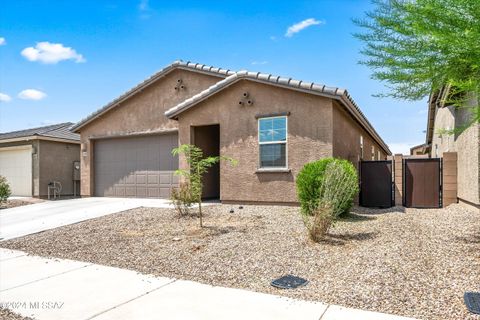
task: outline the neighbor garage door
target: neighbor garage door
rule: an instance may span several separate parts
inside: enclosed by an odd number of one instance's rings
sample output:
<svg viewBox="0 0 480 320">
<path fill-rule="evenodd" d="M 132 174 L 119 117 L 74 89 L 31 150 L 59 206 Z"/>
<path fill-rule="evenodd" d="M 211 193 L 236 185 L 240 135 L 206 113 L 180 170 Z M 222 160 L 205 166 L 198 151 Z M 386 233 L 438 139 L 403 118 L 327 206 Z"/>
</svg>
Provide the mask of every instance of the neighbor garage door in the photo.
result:
<svg viewBox="0 0 480 320">
<path fill-rule="evenodd" d="M 6 177 L 12 192 L 12 196 L 32 196 L 32 149 L 30 145 L 25 147 L 20 147 L 4 148 L 0 149 L 0 175 Z"/>
<path fill-rule="evenodd" d="M 108 139 L 95 140 L 94 147 L 95 196 L 154 198 L 168 198 L 172 187 L 177 185 L 177 178 L 173 173 L 178 167 L 178 158 L 172 156 L 171 150 L 177 146 L 178 134 L 170 134 L 166 135 L 158 135 L 130 138 Z"/>
</svg>

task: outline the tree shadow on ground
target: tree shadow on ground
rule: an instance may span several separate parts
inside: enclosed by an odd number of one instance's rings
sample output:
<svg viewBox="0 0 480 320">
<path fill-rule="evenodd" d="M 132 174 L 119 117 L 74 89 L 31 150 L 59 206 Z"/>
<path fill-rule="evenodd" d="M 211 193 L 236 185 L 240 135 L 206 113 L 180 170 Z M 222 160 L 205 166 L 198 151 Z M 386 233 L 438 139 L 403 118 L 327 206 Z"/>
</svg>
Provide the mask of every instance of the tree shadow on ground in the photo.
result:
<svg viewBox="0 0 480 320">
<path fill-rule="evenodd" d="M 377 237 L 378 232 L 361 232 L 359 233 L 347 233 L 337 234 L 327 233 L 324 239 L 321 240 L 320 243 L 323 243 L 336 246 L 342 246 L 352 241 L 362 241 L 371 240 Z"/>
<path fill-rule="evenodd" d="M 480 244 L 480 234 L 474 234 L 476 235 L 471 234 L 473 235 L 461 236 L 456 236 L 456 240 L 467 244 Z"/>
<path fill-rule="evenodd" d="M 376 217 L 363 215 L 364 214 L 360 214 L 349 212 L 349 213 L 341 215 L 338 219 L 339 221 L 352 222 L 357 222 L 373 220 L 377 219 Z"/>
<path fill-rule="evenodd" d="M 245 227 L 225 226 L 203 226 L 203 230 L 208 230 L 208 235 L 211 236 L 218 236 L 230 233 L 231 232 L 237 232 L 244 233 L 247 231 Z"/>
<path fill-rule="evenodd" d="M 406 208 L 402 206 L 396 206 L 388 208 L 376 208 L 366 207 L 354 206 L 356 207 L 352 208 L 352 212 L 357 214 L 372 215 L 376 215 L 390 213 L 404 213 L 406 212 Z"/>
</svg>

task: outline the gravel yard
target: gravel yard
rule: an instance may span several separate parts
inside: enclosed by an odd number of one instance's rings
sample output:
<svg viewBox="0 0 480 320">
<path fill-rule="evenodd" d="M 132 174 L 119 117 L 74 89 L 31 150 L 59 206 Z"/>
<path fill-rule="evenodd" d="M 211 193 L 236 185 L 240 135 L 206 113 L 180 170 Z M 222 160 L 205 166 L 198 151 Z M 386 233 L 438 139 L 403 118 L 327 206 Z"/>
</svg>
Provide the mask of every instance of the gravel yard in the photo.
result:
<svg viewBox="0 0 480 320">
<path fill-rule="evenodd" d="M 44 201 L 40 199 L 36 199 L 32 198 L 27 200 L 13 199 L 8 200 L 4 203 L 0 204 L 0 210 L 5 209 L 17 207 L 31 204 L 41 202 L 43 202 Z M 0 212 L 1 214 L 1 210 Z"/>
<path fill-rule="evenodd" d="M 136 270 L 140 272 L 192 280 L 221 286 L 234 287 L 310 300 L 315 300 L 358 308 L 426 319 L 480 319 L 468 313 L 463 303 L 463 292 L 480 290 L 480 212 L 453 205 L 446 209 L 413 209 L 393 208 L 388 210 L 356 208 L 350 216 L 337 223 L 325 242 L 317 244 L 308 239 L 297 207 L 246 206 L 241 211 L 237 206 L 219 205 L 205 208 L 204 228 L 200 229 L 196 218 L 179 218 L 172 209 L 140 208 L 1 243 L 2 247 L 27 251 L 32 254 L 80 260 Z M 306 278 L 311 282 L 303 288 L 292 290 L 280 290 L 270 286 L 270 280 L 289 273 Z M 229 213 L 230 208 L 235 208 L 235 213 Z"/>
<path fill-rule="evenodd" d="M 28 317 L 24 317 L 9 310 L 10 309 L 0 308 L 0 319 L 3 320 L 33 320 L 32 318 Z"/>
</svg>

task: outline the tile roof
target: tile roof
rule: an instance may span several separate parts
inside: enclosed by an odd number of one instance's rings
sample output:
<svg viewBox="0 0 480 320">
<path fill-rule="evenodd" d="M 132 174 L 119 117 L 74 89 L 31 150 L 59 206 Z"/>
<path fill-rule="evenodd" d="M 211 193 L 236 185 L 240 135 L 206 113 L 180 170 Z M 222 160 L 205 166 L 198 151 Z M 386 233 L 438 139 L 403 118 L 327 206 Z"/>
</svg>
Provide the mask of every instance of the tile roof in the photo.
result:
<svg viewBox="0 0 480 320">
<path fill-rule="evenodd" d="M 11 132 L 4 133 L 0 133 L 0 144 L 4 140 L 12 139 L 25 138 L 34 136 L 45 137 L 78 141 L 80 141 L 80 137 L 79 134 L 74 133 L 69 130 L 74 123 L 68 122 L 67 123 L 63 123 L 52 125 Z"/>
<path fill-rule="evenodd" d="M 382 147 L 387 153 L 392 154 L 387 145 L 378 134 L 350 95 L 347 90 L 336 87 L 331 87 L 324 85 L 299 80 L 295 80 L 291 78 L 276 76 L 269 74 L 257 72 L 239 71 L 216 83 L 210 87 L 166 111 L 165 115 L 170 118 L 174 118 L 182 112 L 187 109 L 206 99 L 217 92 L 241 79 L 245 79 L 297 90 L 332 98 L 340 101 L 347 109 L 362 125 Z"/>
<path fill-rule="evenodd" d="M 210 74 L 224 78 L 236 73 L 232 70 L 220 68 L 192 62 L 189 61 L 185 62 L 181 60 L 177 60 L 154 74 L 137 85 L 124 93 L 101 108 L 91 114 L 77 123 L 72 127 L 72 131 L 76 132 L 82 127 L 104 113 L 115 107 L 122 102 L 134 94 L 150 85 L 160 78 L 166 75 L 171 71 L 175 69 L 181 69 L 192 70 L 198 72 Z"/>
</svg>

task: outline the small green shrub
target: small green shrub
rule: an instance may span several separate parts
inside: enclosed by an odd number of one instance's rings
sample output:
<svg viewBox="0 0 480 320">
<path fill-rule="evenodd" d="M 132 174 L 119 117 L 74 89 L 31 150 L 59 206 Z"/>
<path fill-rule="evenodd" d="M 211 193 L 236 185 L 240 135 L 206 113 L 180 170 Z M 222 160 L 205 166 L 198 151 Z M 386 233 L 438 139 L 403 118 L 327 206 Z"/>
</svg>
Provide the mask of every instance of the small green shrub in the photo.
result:
<svg viewBox="0 0 480 320">
<path fill-rule="evenodd" d="M 326 159 L 324 167 L 319 165 L 315 166 L 316 171 L 312 170 L 307 172 L 318 172 L 318 168 L 321 167 L 321 176 L 310 180 L 317 184 L 317 190 L 307 190 L 316 198 L 312 199 L 306 198 L 308 201 L 305 208 L 302 208 L 302 218 L 312 240 L 317 242 L 323 238 L 340 214 L 347 212 L 353 204 L 353 200 L 358 192 L 358 184 L 356 171 L 352 164 L 345 160 L 335 159 Z M 303 185 L 301 184 L 299 188 L 300 192 Z M 306 179 L 301 182 L 304 183 Z"/>
<path fill-rule="evenodd" d="M 190 210 L 195 202 L 197 200 L 192 191 L 190 184 L 186 182 L 183 182 L 179 184 L 178 188 L 174 188 L 171 190 L 171 194 L 170 198 L 175 208 L 180 216 L 190 215 Z"/>
<path fill-rule="evenodd" d="M 7 201 L 8 197 L 11 195 L 11 191 L 10 187 L 6 178 L 2 176 L 0 176 L 0 204 L 1 204 Z"/>
<path fill-rule="evenodd" d="M 325 196 L 331 197 L 331 204 L 336 216 L 348 212 L 353 204 L 353 200 L 358 192 L 358 176 L 355 167 L 347 160 L 331 158 L 326 158 L 314 162 L 308 163 L 301 170 L 297 177 L 297 192 L 301 207 L 302 213 L 308 215 L 313 215 L 314 211 L 318 208 L 321 200 L 326 200 Z M 342 181 L 340 182 L 335 180 L 335 184 L 332 184 L 334 180 L 330 179 L 330 184 L 327 189 L 323 185 L 325 178 L 327 167 L 331 170 L 335 170 L 336 175 L 342 174 Z"/>
</svg>

